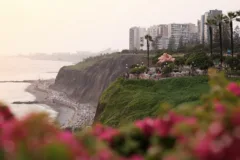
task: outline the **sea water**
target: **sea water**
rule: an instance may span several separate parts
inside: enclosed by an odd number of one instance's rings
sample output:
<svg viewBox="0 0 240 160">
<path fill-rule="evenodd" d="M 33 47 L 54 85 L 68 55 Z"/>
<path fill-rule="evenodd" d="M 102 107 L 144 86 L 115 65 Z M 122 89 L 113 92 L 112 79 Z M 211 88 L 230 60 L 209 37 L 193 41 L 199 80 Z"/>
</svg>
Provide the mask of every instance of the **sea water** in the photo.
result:
<svg viewBox="0 0 240 160">
<path fill-rule="evenodd" d="M 71 62 L 56 61 L 40 60 L 32 60 L 27 58 L 13 57 L 0 57 L 0 81 L 16 81 L 46 79 L 51 79 L 56 77 L 57 73 L 62 66 L 71 65 Z M 31 84 L 25 83 L 0 83 L 0 101 L 10 106 L 11 111 L 15 114 L 16 117 L 21 118 L 32 112 L 47 112 L 52 118 L 56 118 L 58 113 L 52 109 L 48 106 L 43 104 L 12 104 L 12 102 L 17 101 L 32 101 L 36 98 L 31 94 L 24 90 Z"/>
</svg>

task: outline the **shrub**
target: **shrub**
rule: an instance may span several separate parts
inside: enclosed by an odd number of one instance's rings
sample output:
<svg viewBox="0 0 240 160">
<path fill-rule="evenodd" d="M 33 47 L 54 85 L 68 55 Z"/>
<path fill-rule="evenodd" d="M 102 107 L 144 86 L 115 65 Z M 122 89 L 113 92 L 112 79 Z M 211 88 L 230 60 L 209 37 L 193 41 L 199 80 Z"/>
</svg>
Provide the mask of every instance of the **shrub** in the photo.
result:
<svg viewBox="0 0 240 160">
<path fill-rule="evenodd" d="M 145 72 L 147 68 L 146 66 L 140 66 L 138 67 L 137 67 L 130 69 L 130 73 L 135 74 L 140 74 Z"/>
<path fill-rule="evenodd" d="M 240 60 L 238 58 L 234 57 L 227 57 L 225 61 L 226 64 L 233 70 L 239 70 L 240 68 Z"/>
<path fill-rule="evenodd" d="M 189 159 L 194 160 L 234 160 L 240 157 L 239 147 L 240 147 L 240 90 L 240 85 L 234 82 L 228 82 L 225 78 L 223 74 L 217 74 L 215 70 L 210 70 L 209 74 L 210 82 L 212 88 L 209 94 L 203 96 L 203 100 L 205 103 L 192 109 L 192 107 L 184 106 L 172 109 L 166 106 L 162 106 L 162 112 L 160 116 L 155 118 L 146 118 L 117 129 L 99 124 L 95 124 L 92 129 L 87 129 L 80 133 L 72 134 L 69 132 L 58 129 L 54 124 L 50 123 L 47 117 L 43 114 L 35 115 L 31 115 L 21 120 L 16 120 L 7 107 L 1 103 L 0 108 L 0 156 L 1 160 L 13 160 L 17 159 L 38 160 L 71 160 L 82 159 L 87 160 L 91 159 L 102 160 L 144 160 L 142 159 L 183 160 Z"/>
<path fill-rule="evenodd" d="M 130 70 L 131 69 L 138 67 L 138 65 L 136 64 L 134 64 L 130 66 Z"/>
<path fill-rule="evenodd" d="M 203 70 L 207 70 L 209 68 L 213 66 L 213 62 L 210 57 L 209 57 L 204 53 L 196 53 L 189 55 L 189 56 L 186 61 L 186 64 L 189 65 L 193 65 L 195 67 L 199 68 Z"/>
<path fill-rule="evenodd" d="M 174 67 L 174 63 L 171 62 L 170 64 L 169 62 L 165 64 L 162 69 L 162 74 L 165 76 L 169 76 L 170 73 L 173 72 Z"/>
<path fill-rule="evenodd" d="M 183 66 L 185 64 L 185 60 L 184 57 L 176 57 L 174 64 L 178 66 Z"/>
</svg>

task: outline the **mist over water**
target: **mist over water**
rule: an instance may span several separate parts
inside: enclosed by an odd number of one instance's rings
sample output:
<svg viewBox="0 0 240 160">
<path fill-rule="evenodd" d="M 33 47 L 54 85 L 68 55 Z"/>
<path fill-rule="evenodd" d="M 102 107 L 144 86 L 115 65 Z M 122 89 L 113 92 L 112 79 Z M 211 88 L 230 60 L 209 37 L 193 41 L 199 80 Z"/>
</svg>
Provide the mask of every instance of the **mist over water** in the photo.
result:
<svg viewBox="0 0 240 160">
<path fill-rule="evenodd" d="M 73 63 L 67 62 L 56 61 L 34 60 L 25 58 L 13 57 L 0 57 L 0 81 L 17 81 L 28 80 L 47 79 L 51 79 L 56 77 L 57 73 L 61 67 L 66 65 L 70 65 Z M 47 112 L 53 118 L 57 117 L 57 113 L 48 106 L 43 104 L 32 104 L 28 105 L 22 104 L 12 104 L 12 102 L 17 101 L 31 101 L 36 100 L 34 96 L 24 90 L 31 84 L 25 83 L 0 83 L 0 101 L 10 106 L 10 108 L 15 115 L 20 118 L 25 116 L 26 114 L 34 112 Z"/>
</svg>

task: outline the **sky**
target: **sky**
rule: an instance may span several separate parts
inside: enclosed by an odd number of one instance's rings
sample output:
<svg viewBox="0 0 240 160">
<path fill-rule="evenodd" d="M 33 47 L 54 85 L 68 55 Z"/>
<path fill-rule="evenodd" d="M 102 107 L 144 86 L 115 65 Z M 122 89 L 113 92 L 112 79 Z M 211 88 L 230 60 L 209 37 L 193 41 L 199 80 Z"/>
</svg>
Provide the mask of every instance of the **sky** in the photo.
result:
<svg viewBox="0 0 240 160">
<path fill-rule="evenodd" d="M 64 52 L 89 51 L 97 52 L 107 48 L 118 49 L 128 48 L 129 28 L 135 26 L 139 26 L 148 27 L 152 25 L 174 23 L 197 23 L 197 21 L 203 13 L 211 9 L 220 9 L 224 12 L 240 10 L 240 0 L 0 0 L 0 54 L 18 54 L 41 53 Z"/>
</svg>

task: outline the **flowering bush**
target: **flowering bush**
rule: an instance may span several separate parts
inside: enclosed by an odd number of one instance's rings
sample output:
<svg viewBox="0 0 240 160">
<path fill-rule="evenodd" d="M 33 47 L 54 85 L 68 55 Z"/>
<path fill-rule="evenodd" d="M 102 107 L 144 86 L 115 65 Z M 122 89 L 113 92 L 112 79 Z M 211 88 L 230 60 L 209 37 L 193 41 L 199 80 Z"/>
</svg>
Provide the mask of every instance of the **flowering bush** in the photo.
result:
<svg viewBox="0 0 240 160">
<path fill-rule="evenodd" d="M 176 61 L 175 60 L 175 58 L 174 58 L 170 55 L 166 53 L 165 53 L 157 59 L 160 60 L 156 63 L 172 62 Z"/>
<path fill-rule="evenodd" d="M 147 118 L 117 129 L 99 124 L 95 124 L 91 129 L 87 129 L 75 135 L 66 131 L 59 130 L 54 124 L 50 123 L 47 117 L 43 114 L 35 115 L 31 115 L 22 120 L 16 120 L 7 107 L 1 104 L 0 111 L 0 159 L 7 160 L 24 159 L 43 160 L 76 160 L 110 160 L 114 159 L 125 160 L 141 160 L 145 159 L 152 160 L 184 160 L 188 159 L 207 160 L 235 160 L 240 158 L 240 85 L 233 82 L 229 82 L 225 79 L 223 74 L 217 74 L 215 70 L 210 70 L 209 75 L 210 79 L 209 82 L 212 88 L 209 94 L 203 96 L 204 105 L 193 108 L 188 106 L 184 106 L 173 109 L 162 109 L 161 116 L 153 118 Z"/>
</svg>

